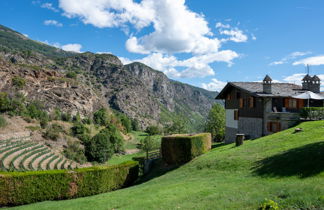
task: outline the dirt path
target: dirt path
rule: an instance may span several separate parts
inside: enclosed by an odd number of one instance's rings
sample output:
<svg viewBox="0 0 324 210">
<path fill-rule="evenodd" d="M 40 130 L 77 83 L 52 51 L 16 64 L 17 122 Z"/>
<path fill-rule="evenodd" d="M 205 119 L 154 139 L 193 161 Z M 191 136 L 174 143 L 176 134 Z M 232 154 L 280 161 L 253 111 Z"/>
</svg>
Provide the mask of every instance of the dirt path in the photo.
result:
<svg viewBox="0 0 324 210">
<path fill-rule="evenodd" d="M 125 152 L 127 154 L 134 154 L 140 152 L 140 149 L 126 149 Z"/>
</svg>

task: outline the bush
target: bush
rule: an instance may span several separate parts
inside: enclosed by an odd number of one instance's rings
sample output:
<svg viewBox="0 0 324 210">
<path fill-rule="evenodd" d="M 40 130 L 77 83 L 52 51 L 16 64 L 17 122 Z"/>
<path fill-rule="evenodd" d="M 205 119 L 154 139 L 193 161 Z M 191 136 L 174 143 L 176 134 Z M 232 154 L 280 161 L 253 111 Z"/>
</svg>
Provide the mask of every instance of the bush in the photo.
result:
<svg viewBox="0 0 324 210">
<path fill-rule="evenodd" d="M 98 194 L 118 189 L 132 184 L 138 177 L 138 162 L 130 161 L 114 166 L 101 166 L 71 170 L 59 170 L 43 171 L 2 173 L 0 176 L 0 206 L 6 206 L 19 205 L 31 203 L 48 200 L 57 200 L 68 199 Z"/>
<path fill-rule="evenodd" d="M 300 113 L 301 117 L 306 119 L 313 120 L 323 120 L 324 118 L 324 107 L 306 107 L 302 109 Z"/>
<path fill-rule="evenodd" d="M 6 126 L 7 124 L 7 123 L 4 117 L 0 115 L 0 128 L 2 128 Z"/>
<path fill-rule="evenodd" d="M 10 110 L 10 100 L 7 93 L 4 92 L 0 92 L 0 112 L 5 112 Z"/>
<path fill-rule="evenodd" d="M 147 133 L 152 136 L 152 135 L 156 135 L 161 134 L 161 131 L 158 126 L 148 126 L 145 131 Z"/>
<path fill-rule="evenodd" d="M 280 209 L 278 204 L 274 201 L 273 200 L 265 199 L 265 201 L 260 205 L 259 210 L 278 210 Z"/>
<path fill-rule="evenodd" d="M 66 76 L 67 78 L 76 79 L 77 75 L 77 73 L 75 72 L 69 71 L 71 72 L 66 73 Z"/>
<path fill-rule="evenodd" d="M 110 141 L 110 134 L 101 132 L 94 136 L 85 146 L 85 154 L 89 162 L 90 161 L 95 161 L 101 163 L 105 162 L 110 158 L 111 158 L 114 153 L 114 146 Z"/>
<path fill-rule="evenodd" d="M 174 135 L 162 137 L 162 141 L 161 146 L 162 157 L 165 162 L 169 164 L 180 164 L 185 163 L 202 154 L 206 152 L 211 149 L 211 133 L 200 133 L 202 134 L 190 135 Z"/>
<path fill-rule="evenodd" d="M 67 122 L 71 122 L 72 118 L 71 114 L 69 113 L 61 113 L 61 120 Z"/>
<path fill-rule="evenodd" d="M 109 124 L 109 115 L 107 111 L 107 110 L 102 108 L 102 109 L 99 110 L 94 113 L 93 116 L 94 123 L 101 126 L 105 126 Z"/>
<path fill-rule="evenodd" d="M 63 153 L 66 158 L 70 159 L 82 164 L 86 162 L 86 158 L 84 153 L 84 149 L 81 146 L 79 142 L 75 142 L 69 141 L 68 142 L 66 149 L 65 147 Z"/>
<path fill-rule="evenodd" d="M 13 86 L 14 86 L 20 89 L 24 87 L 26 84 L 26 83 L 25 79 L 19 76 L 16 76 L 12 78 L 12 82 Z"/>
<path fill-rule="evenodd" d="M 140 128 L 139 123 L 137 119 L 133 119 L 131 122 L 132 126 L 132 130 L 135 131 L 140 131 Z"/>
<path fill-rule="evenodd" d="M 121 135 L 120 131 L 112 124 L 110 124 L 104 129 L 100 131 L 100 133 L 104 133 L 110 136 L 110 141 L 114 146 L 114 152 L 117 153 L 123 151 L 124 147 L 123 149 L 124 144 L 123 137 Z"/>
<path fill-rule="evenodd" d="M 49 139 L 55 141 L 59 138 L 61 132 L 64 132 L 64 130 L 61 125 L 56 124 L 52 124 L 49 128 L 48 127 L 43 135 L 44 138 Z"/>
</svg>

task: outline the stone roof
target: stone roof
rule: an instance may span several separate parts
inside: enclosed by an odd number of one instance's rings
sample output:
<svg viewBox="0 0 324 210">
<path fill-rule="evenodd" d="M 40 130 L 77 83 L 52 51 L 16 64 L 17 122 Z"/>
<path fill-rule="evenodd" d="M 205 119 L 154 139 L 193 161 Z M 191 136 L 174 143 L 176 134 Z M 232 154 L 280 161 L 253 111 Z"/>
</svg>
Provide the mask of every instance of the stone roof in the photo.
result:
<svg viewBox="0 0 324 210">
<path fill-rule="evenodd" d="M 262 80 L 265 81 L 272 81 L 272 80 L 269 75 L 266 75 L 264 79 Z"/>
<path fill-rule="evenodd" d="M 308 74 L 306 75 L 305 76 L 302 80 L 303 81 L 313 80 L 312 79 L 312 77 Z"/>
<path fill-rule="evenodd" d="M 319 77 L 316 75 L 315 74 L 312 78 L 313 81 L 321 81 Z"/>
<path fill-rule="evenodd" d="M 302 89 L 302 86 L 294 84 L 288 83 L 272 83 L 271 86 L 272 92 L 273 93 L 269 94 L 263 92 L 263 83 L 261 82 L 229 82 L 216 98 L 217 99 L 223 99 L 225 98 L 224 94 L 227 90 L 231 86 L 242 90 L 248 92 L 252 95 L 259 97 L 290 97 L 304 92 L 306 91 Z"/>
</svg>

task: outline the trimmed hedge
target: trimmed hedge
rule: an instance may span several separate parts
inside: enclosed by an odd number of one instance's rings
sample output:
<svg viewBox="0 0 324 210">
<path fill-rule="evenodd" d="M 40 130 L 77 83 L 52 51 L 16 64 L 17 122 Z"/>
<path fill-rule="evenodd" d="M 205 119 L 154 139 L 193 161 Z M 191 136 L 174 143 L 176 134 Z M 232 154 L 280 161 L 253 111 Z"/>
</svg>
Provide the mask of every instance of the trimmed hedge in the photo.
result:
<svg viewBox="0 0 324 210">
<path fill-rule="evenodd" d="M 300 113 L 301 117 L 306 119 L 313 120 L 323 120 L 324 118 L 324 107 L 306 107 L 304 108 L 300 111 Z"/>
<path fill-rule="evenodd" d="M 162 143 L 161 147 L 162 157 L 165 162 L 169 164 L 182 164 L 188 162 L 194 158 L 206 152 L 211 149 L 211 133 L 200 133 L 202 134 L 190 135 L 174 135 L 162 137 Z"/>
<path fill-rule="evenodd" d="M 130 161 L 114 166 L 100 166 L 71 170 L 56 170 L 44 171 L 22 172 L 4 172 L 0 173 L 0 206 L 11 206 L 31 203 L 48 200 L 54 200 L 67 199 L 93 195 L 118 189 L 122 187 L 128 186 L 134 182 L 138 177 L 138 163 L 134 161 Z"/>
</svg>

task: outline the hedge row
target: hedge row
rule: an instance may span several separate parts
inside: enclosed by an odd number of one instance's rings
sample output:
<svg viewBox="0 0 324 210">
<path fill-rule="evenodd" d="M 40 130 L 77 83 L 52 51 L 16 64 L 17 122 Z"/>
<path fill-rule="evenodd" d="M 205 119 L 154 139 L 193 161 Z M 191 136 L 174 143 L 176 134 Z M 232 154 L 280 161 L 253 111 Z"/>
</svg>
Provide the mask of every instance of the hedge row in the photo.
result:
<svg viewBox="0 0 324 210">
<path fill-rule="evenodd" d="M 302 109 L 300 113 L 301 117 L 306 119 L 313 120 L 320 120 L 324 119 L 324 107 L 306 107 Z"/>
<path fill-rule="evenodd" d="M 162 157 L 165 162 L 169 164 L 183 164 L 204 153 L 211 149 L 211 133 L 200 133 L 202 134 L 190 135 L 174 135 L 162 137 L 162 142 L 161 147 Z"/>
<path fill-rule="evenodd" d="M 71 170 L 57 170 L 43 171 L 21 172 L 2 172 L 0 175 L 0 206 L 11 206 L 31 203 L 48 200 L 57 200 L 74 198 L 93 195 L 118 189 L 132 184 L 138 177 L 138 163 L 134 161 L 130 161 L 114 166 L 100 166 Z"/>
</svg>

